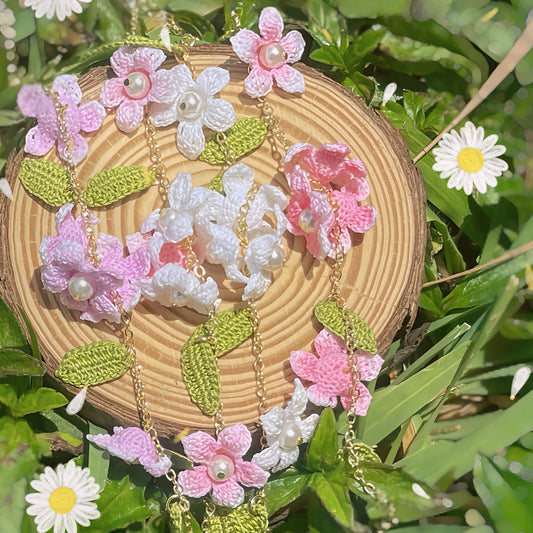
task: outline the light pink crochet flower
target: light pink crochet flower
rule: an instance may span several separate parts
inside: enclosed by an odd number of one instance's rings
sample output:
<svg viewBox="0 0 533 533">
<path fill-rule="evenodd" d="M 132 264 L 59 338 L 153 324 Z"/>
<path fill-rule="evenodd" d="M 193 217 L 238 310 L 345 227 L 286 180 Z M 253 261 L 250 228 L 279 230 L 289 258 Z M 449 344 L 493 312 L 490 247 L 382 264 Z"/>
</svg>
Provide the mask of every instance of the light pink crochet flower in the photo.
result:
<svg viewBox="0 0 533 533">
<path fill-rule="evenodd" d="M 330 253 L 334 240 L 331 233 L 335 220 L 335 216 L 326 194 L 312 189 L 306 174 L 301 168 L 297 167 L 292 172 L 291 186 L 292 192 L 287 209 L 287 226 L 290 232 L 296 235 L 302 235 L 306 237 L 308 251 L 317 259 L 322 260 Z"/>
<path fill-rule="evenodd" d="M 185 452 L 189 458 L 200 465 L 191 470 L 182 471 L 178 475 L 179 482 L 186 496 L 198 498 L 204 496 L 211 491 L 213 502 L 217 505 L 232 507 L 236 507 L 244 502 L 244 490 L 239 484 L 250 487 L 262 487 L 270 475 L 253 462 L 243 461 L 242 457 L 249 449 L 252 439 L 250 432 L 241 422 L 232 426 L 224 428 L 220 433 L 217 440 L 206 433 L 198 431 L 190 435 L 185 436 L 182 440 Z"/>
<path fill-rule="evenodd" d="M 299 31 L 293 30 L 282 38 L 282 33 L 284 26 L 280 13 L 273 7 L 266 7 L 261 13 L 259 20 L 259 28 L 261 37 L 249 30 L 243 29 L 230 39 L 234 51 L 242 61 L 250 64 L 251 72 L 244 81 L 244 87 L 247 94 L 253 98 L 264 96 L 271 90 L 274 81 L 282 89 L 290 93 L 302 93 L 305 89 L 305 82 L 302 74 L 289 65 L 300 60 L 305 47 L 305 42 Z"/>
<path fill-rule="evenodd" d="M 144 468 L 149 473 L 155 477 L 159 477 L 166 474 L 172 466 L 170 460 L 167 456 L 159 457 L 154 444 L 149 434 L 137 427 L 129 427 L 125 428 L 118 426 L 113 428 L 113 435 L 105 434 L 87 435 L 87 440 L 106 450 L 112 455 L 117 457 L 129 463 L 134 463 L 139 462 Z"/>
<path fill-rule="evenodd" d="M 348 361 L 348 356 L 344 342 L 325 327 L 316 337 L 314 343 L 318 357 L 305 351 L 292 351 L 290 357 L 290 364 L 292 369 L 299 378 L 315 383 L 307 389 L 309 399 L 314 405 L 336 407 L 338 395 L 341 403 L 345 409 L 349 409 L 351 400 L 350 391 L 352 384 Z M 366 381 L 374 379 L 378 374 L 384 360 L 378 355 L 371 356 L 365 351 L 357 350 L 357 367 L 361 380 Z M 359 395 L 355 407 L 355 414 L 365 416 L 371 400 L 371 396 L 367 388 L 359 381 L 357 388 Z"/>
<path fill-rule="evenodd" d="M 57 143 L 58 152 L 60 159 L 67 160 L 65 153 L 67 148 L 59 135 L 59 127 L 57 115 L 53 99 L 45 93 L 44 89 L 38 83 L 22 86 L 17 96 L 17 104 L 23 115 L 37 118 L 37 125 L 28 131 L 26 138 L 25 151 L 35 156 L 43 156 Z M 75 75 L 60 75 L 54 81 L 50 90 L 57 93 L 61 104 L 66 105 L 64 116 L 69 136 L 72 141 L 71 149 L 73 162 L 77 164 L 88 154 L 88 144 L 79 132 L 92 132 L 97 130 L 101 125 L 106 113 L 104 107 L 96 101 L 90 101 L 80 106 L 82 94 Z"/>
<path fill-rule="evenodd" d="M 150 267 L 150 256 L 145 250 L 139 250 L 123 259 L 123 244 L 114 236 L 100 233 L 96 243 L 100 264 L 94 267 L 88 257 L 88 244 L 82 217 L 74 219 L 71 213 L 73 204 L 66 204 L 60 208 L 56 216 L 57 236 L 44 236 L 39 251 L 43 263 L 41 278 L 45 289 L 54 293 L 59 293 L 62 303 L 68 307 L 82 312 L 80 319 L 96 322 L 105 319 L 118 323 L 120 319 L 120 311 L 115 304 L 112 291 L 118 290 L 126 310 L 131 310 L 139 300 L 140 290 L 134 282 L 147 275 Z M 94 216 L 91 221 L 94 225 L 98 220 Z"/>
<path fill-rule="evenodd" d="M 115 120 L 118 128 L 126 134 L 135 131 L 143 119 L 144 107 L 148 102 L 169 103 L 177 98 L 177 88 L 173 82 L 173 78 L 169 70 L 157 70 L 166 58 L 162 50 L 143 47 L 134 50 L 130 45 L 121 48 L 114 52 L 110 60 L 111 66 L 117 77 L 107 81 L 102 88 L 100 95 L 100 102 L 107 108 L 117 107 Z"/>
</svg>

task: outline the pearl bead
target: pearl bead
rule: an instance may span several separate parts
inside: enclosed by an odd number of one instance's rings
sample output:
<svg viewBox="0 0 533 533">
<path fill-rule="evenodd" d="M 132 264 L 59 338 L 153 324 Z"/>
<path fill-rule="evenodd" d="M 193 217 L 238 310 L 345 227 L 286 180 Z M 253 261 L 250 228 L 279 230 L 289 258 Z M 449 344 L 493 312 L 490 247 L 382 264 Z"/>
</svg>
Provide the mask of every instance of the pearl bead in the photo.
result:
<svg viewBox="0 0 533 533">
<path fill-rule="evenodd" d="M 299 427 L 293 422 L 288 422 L 284 424 L 281 430 L 279 438 L 279 443 L 282 448 L 287 449 L 292 449 L 296 447 L 303 442 L 303 436 L 301 431 Z"/>
<path fill-rule="evenodd" d="M 195 120 L 205 111 L 206 105 L 206 99 L 204 94 L 197 89 L 192 89 L 183 93 L 178 100 L 177 107 L 178 115 L 181 115 L 180 120 Z"/>
<path fill-rule="evenodd" d="M 151 88 L 151 81 L 147 74 L 143 72 L 131 72 L 128 76 L 124 81 L 124 89 L 129 98 L 136 100 L 146 97 L 149 92 Z"/>
<path fill-rule="evenodd" d="M 72 276 L 68 283 L 68 290 L 73 299 L 77 301 L 83 301 L 87 300 L 92 297 L 94 292 L 94 288 L 91 282 L 85 278 L 82 274 L 77 274 Z"/>
<path fill-rule="evenodd" d="M 261 64 L 264 68 L 271 69 L 275 69 L 280 67 L 286 63 L 288 56 L 281 44 L 277 43 L 271 43 L 261 47 L 259 51 L 259 60 Z"/>
<path fill-rule="evenodd" d="M 166 229 L 175 222 L 180 214 L 180 210 L 173 208 L 167 208 L 162 210 L 160 214 L 159 220 L 159 224 L 162 229 Z"/>
<path fill-rule="evenodd" d="M 183 305 L 186 303 L 187 299 L 186 295 L 180 291 L 178 290 L 174 290 L 170 295 L 170 299 L 173 304 L 176 305 Z"/>
<path fill-rule="evenodd" d="M 306 233 L 313 233 L 317 231 L 317 221 L 313 217 L 313 215 L 310 209 L 305 209 L 300 213 L 298 221 L 300 228 Z"/>
<path fill-rule="evenodd" d="M 267 264 L 264 268 L 268 271 L 273 272 L 277 270 L 282 266 L 284 259 L 284 251 L 282 246 L 276 246 L 274 249 L 271 257 Z"/>
<path fill-rule="evenodd" d="M 223 481 L 232 477 L 234 473 L 235 469 L 233 460 L 225 455 L 215 455 L 211 460 L 208 466 L 207 471 L 210 478 L 215 481 Z"/>
</svg>

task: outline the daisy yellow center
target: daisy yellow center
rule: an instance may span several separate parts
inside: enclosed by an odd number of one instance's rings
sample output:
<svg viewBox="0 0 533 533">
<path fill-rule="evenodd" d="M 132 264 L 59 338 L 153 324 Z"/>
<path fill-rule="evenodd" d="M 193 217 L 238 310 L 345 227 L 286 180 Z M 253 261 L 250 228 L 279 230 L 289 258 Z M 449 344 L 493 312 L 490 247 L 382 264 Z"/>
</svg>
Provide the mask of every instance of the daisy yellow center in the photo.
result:
<svg viewBox="0 0 533 533">
<path fill-rule="evenodd" d="M 69 487 L 62 486 L 55 489 L 49 496 L 48 503 L 50 507 L 55 513 L 60 514 L 66 514 L 70 512 L 74 507 L 76 503 L 77 499 L 76 493 Z"/>
<path fill-rule="evenodd" d="M 484 157 L 481 151 L 476 148 L 468 147 L 462 149 L 459 153 L 457 157 L 457 161 L 460 168 L 464 171 L 470 173 L 475 173 L 480 171 L 483 167 L 484 161 Z"/>
</svg>

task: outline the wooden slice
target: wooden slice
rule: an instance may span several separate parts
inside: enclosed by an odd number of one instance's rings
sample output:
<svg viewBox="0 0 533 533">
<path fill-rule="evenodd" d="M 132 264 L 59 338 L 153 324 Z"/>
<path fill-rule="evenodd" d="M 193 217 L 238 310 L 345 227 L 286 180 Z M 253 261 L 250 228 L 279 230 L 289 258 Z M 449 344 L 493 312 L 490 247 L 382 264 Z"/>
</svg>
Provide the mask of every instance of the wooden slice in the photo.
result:
<svg viewBox="0 0 533 533">
<path fill-rule="evenodd" d="M 356 244 L 346 257 L 341 286 L 348 308 L 363 317 L 374 330 L 380 353 L 384 353 L 408 314 L 415 315 L 422 280 L 425 239 L 425 194 L 420 172 L 413 166 L 404 140 L 385 118 L 342 87 L 307 66 L 298 65 L 306 80 L 306 91 L 297 97 L 275 89 L 267 96 L 290 143 L 305 142 L 315 145 L 342 141 L 352 149 L 351 156 L 365 161 L 371 193 L 365 203 L 375 206 L 379 215 L 376 225 L 363 236 L 354 238 Z M 79 313 L 62 307 L 57 296 L 42 290 L 38 249 L 43 236 L 56 234 L 53 209 L 26 192 L 15 176 L 22 154 L 9 161 L 8 176 L 14 192 L 14 201 L 2 200 L 0 223 L 2 297 L 12 306 L 21 305 L 35 329 L 45 364 L 52 376 L 65 351 L 97 340 L 116 340 L 115 332 L 105 323 L 94 325 L 79 320 Z M 285 238 L 287 260 L 258 304 L 264 347 L 265 372 L 268 406 L 284 405 L 292 393 L 294 376 L 289 365 L 290 350 L 302 349 L 312 351 L 312 341 L 321 327 L 313 317 L 314 304 L 329 295 L 331 263 L 315 261 L 305 248 L 305 239 L 287 234 Z M 186 308 L 168 309 L 156 303 L 141 300 L 134 313 L 132 325 L 149 408 L 159 434 L 171 437 L 184 428 L 211 430 L 214 424 L 189 399 L 180 371 L 180 351 L 193 329 L 206 318 Z M 117 130 L 112 111 L 98 132 L 88 135 L 89 155 L 78 167 L 82 182 L 98 171 L 122 165 L 151 165 L 143 127 L 128 136 Z M 250 340 L 218 360 L 221 376 L 225 423 L 230 425 L 239 421 L 252 425 L 258 420 L 257 400 Z M 194 49 L 190 59 L 198 73 L 210 65 L 228 68 L 232 79 L 219 95 L 232 103 L 238 116 L 261 116 L 256 102 L 245 95 L 242 83 L 248 69 L 226 46 L 202 46 Z M 99 230 L 120 237 L 139 231 L 143 218 L 161 203 L 156 186 L 147 191 L 128 198 L 109 209 L 95 210 L 101 221 Z M 130 375 L 88 390 L 88 402 L 95 408 L 89 416 L 102 411 L 124 425 L 139 425 Z M 220 169 L 198 161 L 189 161 L 176 150 L 176 125 L 157 130 L 157 137 L 170 179 L 179 171 L 190 172 L 194 186 L 205 186 Z M 272 183 L 289 193 L 283 174 L 278 173 L 278 164 L 268 141 L 242 161 L 254 169 L 256 183 Z M 207 268 L 221 286 L 222 310 L 241 303 L 242 289 L 225 281 L 221 268 Z M 80 81 L 86 99 L 97 98 L 103 81 L 113 73 L 102 67 L 91 72 Z M 55 149 L 46 156 L 56 161 Z"/>
</svg>

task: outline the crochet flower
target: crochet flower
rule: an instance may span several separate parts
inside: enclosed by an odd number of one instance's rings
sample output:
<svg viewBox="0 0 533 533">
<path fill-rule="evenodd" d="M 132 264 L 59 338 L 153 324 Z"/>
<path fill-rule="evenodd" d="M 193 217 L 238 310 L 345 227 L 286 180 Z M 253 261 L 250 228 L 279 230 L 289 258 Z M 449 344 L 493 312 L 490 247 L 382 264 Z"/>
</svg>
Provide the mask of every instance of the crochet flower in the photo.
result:
<svg viewBox="0 0 533 533">
<path fill-rule="evenodd" d="M 242 61 L 250 64 L 250 73 L 244 81 L 244 87 L 247 94 L 253 98 L 265 96 L 271 89 L 274 81 L 282 89 L 290 93 L 302 93 L 305 88 L 304 78 L 302 74 L 289 65 L 300 60 L 305 47 L 305 41 L 299 32 L 295 30 L 289 32 L 286 36 L 282 38 L 282 33 L 284 26 L 280 13 L 273 7 L 267 7 L 261 12 L 258 23 L 261 37 L 249 30 L 243 29 L 230 39 L 234 51 Z"/>
<path fill-rule="evenodd" d="M 125 46 L 114 52 L 110 60 L 111 66 L 117 77 L 106 81 L 102 88 L 100 95 L 100 102 L 107 108 L 117 107 L 115 120 L 118 128 L 126 134 L 135 131 L 143 120 L 144 108 L 147 102 L 168 103 L 176 99 L 177 89 L 174 78 L 169 70 L 157 70 L 164 61 L 166 56 L 162 50 L 143 47 L 134 49 L 130 46 Z"/>
<path fill-rule="evenodd" d="M 287 226 L 289 231 L 295 235 L 305 236 L 307 249 L 316 259 L 322 260 L 331 252 L 334 241 L 332 231 L 335 221 L 335 215 L 326 194 L 312 189 L 306 173 L 299 167 L 294 167 L 291 176 L 291 188 L 292 192 L 287 209 Z"/>
<path fill-rule="evenodd" d="M 284 409 L 280 407 L 275 407 L 266 414 L 259 416 L 267 439 L 268 447 L 253 456 L 252 461 L 265 470 L 270 470 L 274 473 L 286 468 L 297 460 L 299 455 L 299 445 L 308 442 L 315 428 L 319 418 L 319 414 L 313 414 L 305 418 L 301 417 L 307 406 L 308 399 L 307 392 L 297 377 L 294 381 L 295 387 L 291 400 Z"/>
<path fill-rule="evenodd" d="M 483 127 L 476 128 L 472 122 L 468 121 L 458 134 L 455 130 L 445 134 L 433 151 L 436 161 L 432 169 L 439 172 L 442 179 L 449 179 L 447 184 L 448 188 L 463 189 L 466 194 L 471 195 L 474 185 L 480 193 L 485 193 L 488 185 L 494 188 L 497 184 L 496 177 L 501 176 L 504 171 L 508 169 L 507 163 L 498 157 L 506 152 L 506 148 L 502 145 L 495 145 L 499 137 L 494 134 L 484 138 L 484 131 Z"/>
<path fill-rule="evenodd" d="M 168 472 L 172 465 L 170 459 L 165 455 L 159 457 L 154 444 L 149 434 L 137 427 L 129 427 L 125 428 L 118 426 L 113 428 L 113 435 L 105 434 L 87 435 L 87 440 L 106 450 L 112 455 L 117 457 L 129 463 L 140 463 L 146 471 L 155 477 L 159 477 L 164 475 Z"/>
<path fill-rule="evenodd" d="M 182 64 L 170 69 L 177 91 L 177 95 L 171 102 L 151 105 L 151 112 L 155 127 L 163 127 L 178 122 L 177 135 L 177 146 L 180 152 L 190 159 L 195 159 L 204 151 L 205 141 L 203 126 L 218 132 L 224 132 L 236 123 L 236 116 L 233 106 L 228 102 L 222 99 L 213 97 L 229 82 L 230 77 L 228 71 L 219 67 L 208 67 L 200 73 L 195 82 L 189 69 L 186 65 Z"/>
<path fill-rule="evenodd" d="M 100 233 L 96 242 L 97 252 L 101 264 L 94 266 L 88 258 L 89 247 L 82 216 L 74 219 L 71 213 L 73 204 L 66 204 L 60 208 L 56 215 L 57 236 L 44 236 L 39 251 L 43 265 L 41 272 L 41 277 L 44 288 L 53 293 L 59 293 L 62 303 L 68 307 L 82 312 L 80 319 L 96 322 L 106 319 L 116 323 L 120 322 L 120 311 L 115 304 L 112 291 L 117 290 L 123 301 L 124 309 L 129 311 L 137 304 L 141 292 L 134 282 L 148 273 L 150 266 L 149 254 L 142 250 L 123 258 L 123 245 L 116 237 Z M 96 224 L 99 220 L 93 217 L 91 223 Z"/>
<path fill-rule="evenodd" d="M 104 107 L 96 101 L 91 101 L 80 105 L 82 93 L 75 75 L 60 75 L 54 81 L 50 90 L 58 94 L 60 103 L 67 106 L 63 113 L 69 137 L 72 142 L 72 146 L 67 147 L 60 137 L 57 113 L 52 97 L 46 94 L 42 86 L 35 84 L 26 85 L 21 88 L 17 96 L 17 104 L 23 115 L 37 118 L 37 125 L 28 131 L 26 138 L 25 151 L 35 156 L 43 156 L 57 143 L 58 154 L 61 159 L 67 160 L 66 151 L 72 153 L 72 161 L 77 165 L 88 153 L 88 144 L 79 132 L 94 132 L 100 127 L 106 114 Z"/>
<path fill-rule="evenodd" d="M 161 304 L 168 307 L 177 306 L 187 306 L 202 314 L 208 314 L 212 310 L 216 310 L 220 304 L 217 283 L 210 277 L 202 284 L 193 272 L 189 272 L 180 265 L 169 263 L 157 270 L 151 278 L 138 280 L 137 284 L 141 289 L 144 296 L 150 300 L 157 301 Z"/>
<path fill-rule="evenodd" d="M 99 498 L 100 487 L 90 475 L 89 469 L 76 466 L 72 459 L 65 465 L 59 464 L 55 470 L 47 466 L 44 473 L 40 475 L 38 480 L 31 481 L 31 485 L 37 492 L 26 495 L 25 499 L 31 505 L 26 509 L 27 514 L 34 517 L 38 533 L 43 533 L 53 528 L 54 533 L 76 533 L 78 524 L 89 527 L 90 521 L 101 517 L 94 500 Z"/>
<path fill-rule="evenodd" d="M 24 0 L 24 6 L 29 7 L 35 11 L 35 17 L 39 18 L 46 16 L 49 20 L 56 16 L 60 22 L 73 13 L 82 13 L 82 8 L 79 2 L 86 3 L 90 3 L 92 0 Z"/>
<path fill-rule="evenodd" d="M 351 401 L 350 390 L 352 386 L 351 375 L 349 368 L 348 357 L 345 345 L 341 338 L 325 328 L 315 338 L 314 344 L 318 357 L 305 351 L 292 351 L 290 357 L 290 364 L 292 369 L 297 376 L 303 379 L 315 383 L 307 389 L 309 400 L 316 405 L 335 407 L 337 403 L 337 396 L 340 396 L 341 403 L 345 409 L 349 409 Z M 371 356 L 365 351 L 357 350 L 357 368 L 361 380 L 366 381 L 374 379 L 378 374 L 384 360 L 378 355 Z M 371 395 L 366 387 L 360 381 L 356 386 L 359 393 L 355 406 L 355 415 L 365 416 L 371 400 Z"/>
<path fill-rule="evenodd" d="M 252 462 L 243 461 L 242 457 L 249 449 L 252 439 L 250 432 L 241 422 L 225 428 L 219 433 L 217 440 L 206 433 L 199 431 L 186 436 L 182 440 L 186 455 L 193 461 L 200 464 L 193 469 L 179 472 L 178 479 L 186 496 L 197 498 L 204 496 L 211 491 L 212 500 L 217 505 L 232 507 L 236 507 L 244 502 L 244 490 L 239 484 L 249 487 L 262 487 L 267 481 L 269 474 Z"/>
</svg>

